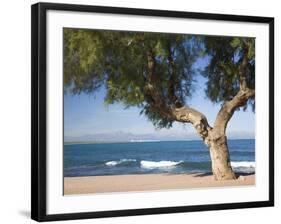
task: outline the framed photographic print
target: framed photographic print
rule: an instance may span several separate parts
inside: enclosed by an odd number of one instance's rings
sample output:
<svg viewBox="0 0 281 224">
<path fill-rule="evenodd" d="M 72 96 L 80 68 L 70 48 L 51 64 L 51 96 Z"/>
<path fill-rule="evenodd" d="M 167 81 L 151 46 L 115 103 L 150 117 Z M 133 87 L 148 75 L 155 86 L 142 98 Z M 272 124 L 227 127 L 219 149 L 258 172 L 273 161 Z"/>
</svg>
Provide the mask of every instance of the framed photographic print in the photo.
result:
<svg viewBox="0 0 281 224">
<path fill-rule="evenodd" d="M 32 6 L 32 219 L 43 221 L 137 215 L 274 206 L 274 18 L 171 11 L 46 3 L 39 3 Z"/>
</svg>

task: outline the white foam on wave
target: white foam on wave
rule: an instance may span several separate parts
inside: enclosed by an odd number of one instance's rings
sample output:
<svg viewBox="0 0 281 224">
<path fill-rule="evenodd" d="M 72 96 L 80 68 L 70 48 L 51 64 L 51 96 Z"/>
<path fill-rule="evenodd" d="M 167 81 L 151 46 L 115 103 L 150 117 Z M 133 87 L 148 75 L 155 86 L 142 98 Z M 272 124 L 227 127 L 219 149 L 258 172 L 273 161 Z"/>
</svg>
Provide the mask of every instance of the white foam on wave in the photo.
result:
<svg viewBox="0 0 281 224">
<path fill-rule="evenodd" d="M 234 168 L 239 167 L 246 167 L 255 168 L 255 162 L 246 161 L 242 161 L 240 162 L 231 162 L 231 166 Z"/>
<path fill-rule="evenodd" d="M 141 166 L 141 167 L 150 169 L 157 168 L 166 168 L 173 167 L 181 163 L 183 161 L 177 161 L 179 162 L 173 161 L 161 161 L 157 162 L 153 161 L 142 161 L 140 162 Z"/>
<path fill-rule="evenodd" d="M 235 172 L 250 173 L 255 172 L 255 162 L 247 161 L 243 161 L 239 162 L 231 162 L 231 165 Z"/>
<path fill-rule="evenodd" d="M 108 166 L 115 166 L 121 164 L 125 162 L 134 162 L 137 160 L 133 159 L 122 159 L 120 160 L 115 161 L 111 161 L 104 163 Z"/>
</svg>

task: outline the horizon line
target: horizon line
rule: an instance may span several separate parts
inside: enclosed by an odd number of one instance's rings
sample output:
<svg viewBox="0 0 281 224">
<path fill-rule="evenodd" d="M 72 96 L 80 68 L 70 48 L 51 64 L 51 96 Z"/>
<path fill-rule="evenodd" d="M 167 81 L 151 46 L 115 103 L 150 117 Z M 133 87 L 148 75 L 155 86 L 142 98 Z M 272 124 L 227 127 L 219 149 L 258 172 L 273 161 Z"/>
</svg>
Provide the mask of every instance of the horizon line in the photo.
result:
<svg viewBox="0 0 281 224">
<path fill-rule="evenodd" d="M 167 142 L 184 141 L 202 141 L 203 143 L 203 140 L 197 139 L 179 139 L 175 140 L 144 140 L 130 141 L 132 140 L 126 141 L 64 141 L 64 144 L 69 144 L 67 145 L 76 144 L 106 144 L 123 143 L 144 143 L 161 142 Z M 228 138 L 228 140 L 255 140 L 255 138 Z"/>
</svg>

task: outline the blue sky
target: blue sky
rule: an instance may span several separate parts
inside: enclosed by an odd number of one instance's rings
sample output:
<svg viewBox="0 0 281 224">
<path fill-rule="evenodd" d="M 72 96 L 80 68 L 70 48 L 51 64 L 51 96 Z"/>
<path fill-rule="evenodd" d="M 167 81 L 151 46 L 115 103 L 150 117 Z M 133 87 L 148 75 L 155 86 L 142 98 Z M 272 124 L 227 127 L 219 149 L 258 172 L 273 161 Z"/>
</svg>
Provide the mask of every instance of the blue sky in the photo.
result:
<svg viewBox="0 0 281 224">
<path fill-rule="evenodd" d="M 157 134 L 174 135 L 176 136 L 185 133 L 188 135 L 195 135 L 196 133 L 192 125 L 188 124 L 174 123 L 173 127 L 169 129 L 156 130 L 150 121 L 143 115 L 139 115 L 140 109 L 135 107 L 124 109 L 124 106 L 120 103 L 106 106 L 104 103 L 105 92 L 105 88 L 101 88 L 100 90 L 90 95 L 82 94 L 74 96 L 68 95 L 64 95 L 64 132 L 65 136 L 77 137 L 82 136 L 103 133 L 126 132 L 138 135 L 139 134 Z M 243 136 L 247 137 L 252 136 L 254 139 L 255 127 L 255 116 L 250 108 L 245 112 L 242 110 L 235 112 L 228 125 L 227 132 L 230 136 Z M 220 109 L 220 105 L 211 103 L 208 99 L 205 98 L 204 89 L 204 78 L 198 76 L 195 91 L 192 98 L 188 102 L 189 106 L 193 107 L 206 115 L 210 125 L 213 125 L 216 115 Z"/>
</svg>

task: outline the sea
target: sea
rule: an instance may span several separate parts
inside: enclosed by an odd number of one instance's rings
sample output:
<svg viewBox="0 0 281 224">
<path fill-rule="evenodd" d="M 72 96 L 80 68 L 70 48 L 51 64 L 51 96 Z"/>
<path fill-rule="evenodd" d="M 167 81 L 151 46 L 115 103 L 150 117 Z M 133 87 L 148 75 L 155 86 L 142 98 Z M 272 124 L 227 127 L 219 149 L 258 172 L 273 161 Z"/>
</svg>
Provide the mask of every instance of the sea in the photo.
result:
<svg viewBox="0 0 281 224">
<path fill-rule="evenodd" d="M 185 173 L 196 173 L 194 172 L 206 173 L 211 172 L 211 164 L 209 151 L 202 141 L 196 140 L 192 141 L 146 141 L 111 143 L 91 143 L 87 144 L 69 143 L 64 143 L 64 177 L 92 176 L 107 175 L 145 174 L 164 173 L 178 174 Z M 228 140 L 228 145 L 230 153 L 231 165 L 235 172 L 244 173 L 255 173 L 255 139 L 240 139 L 238 140 Z"/>
</svg>

